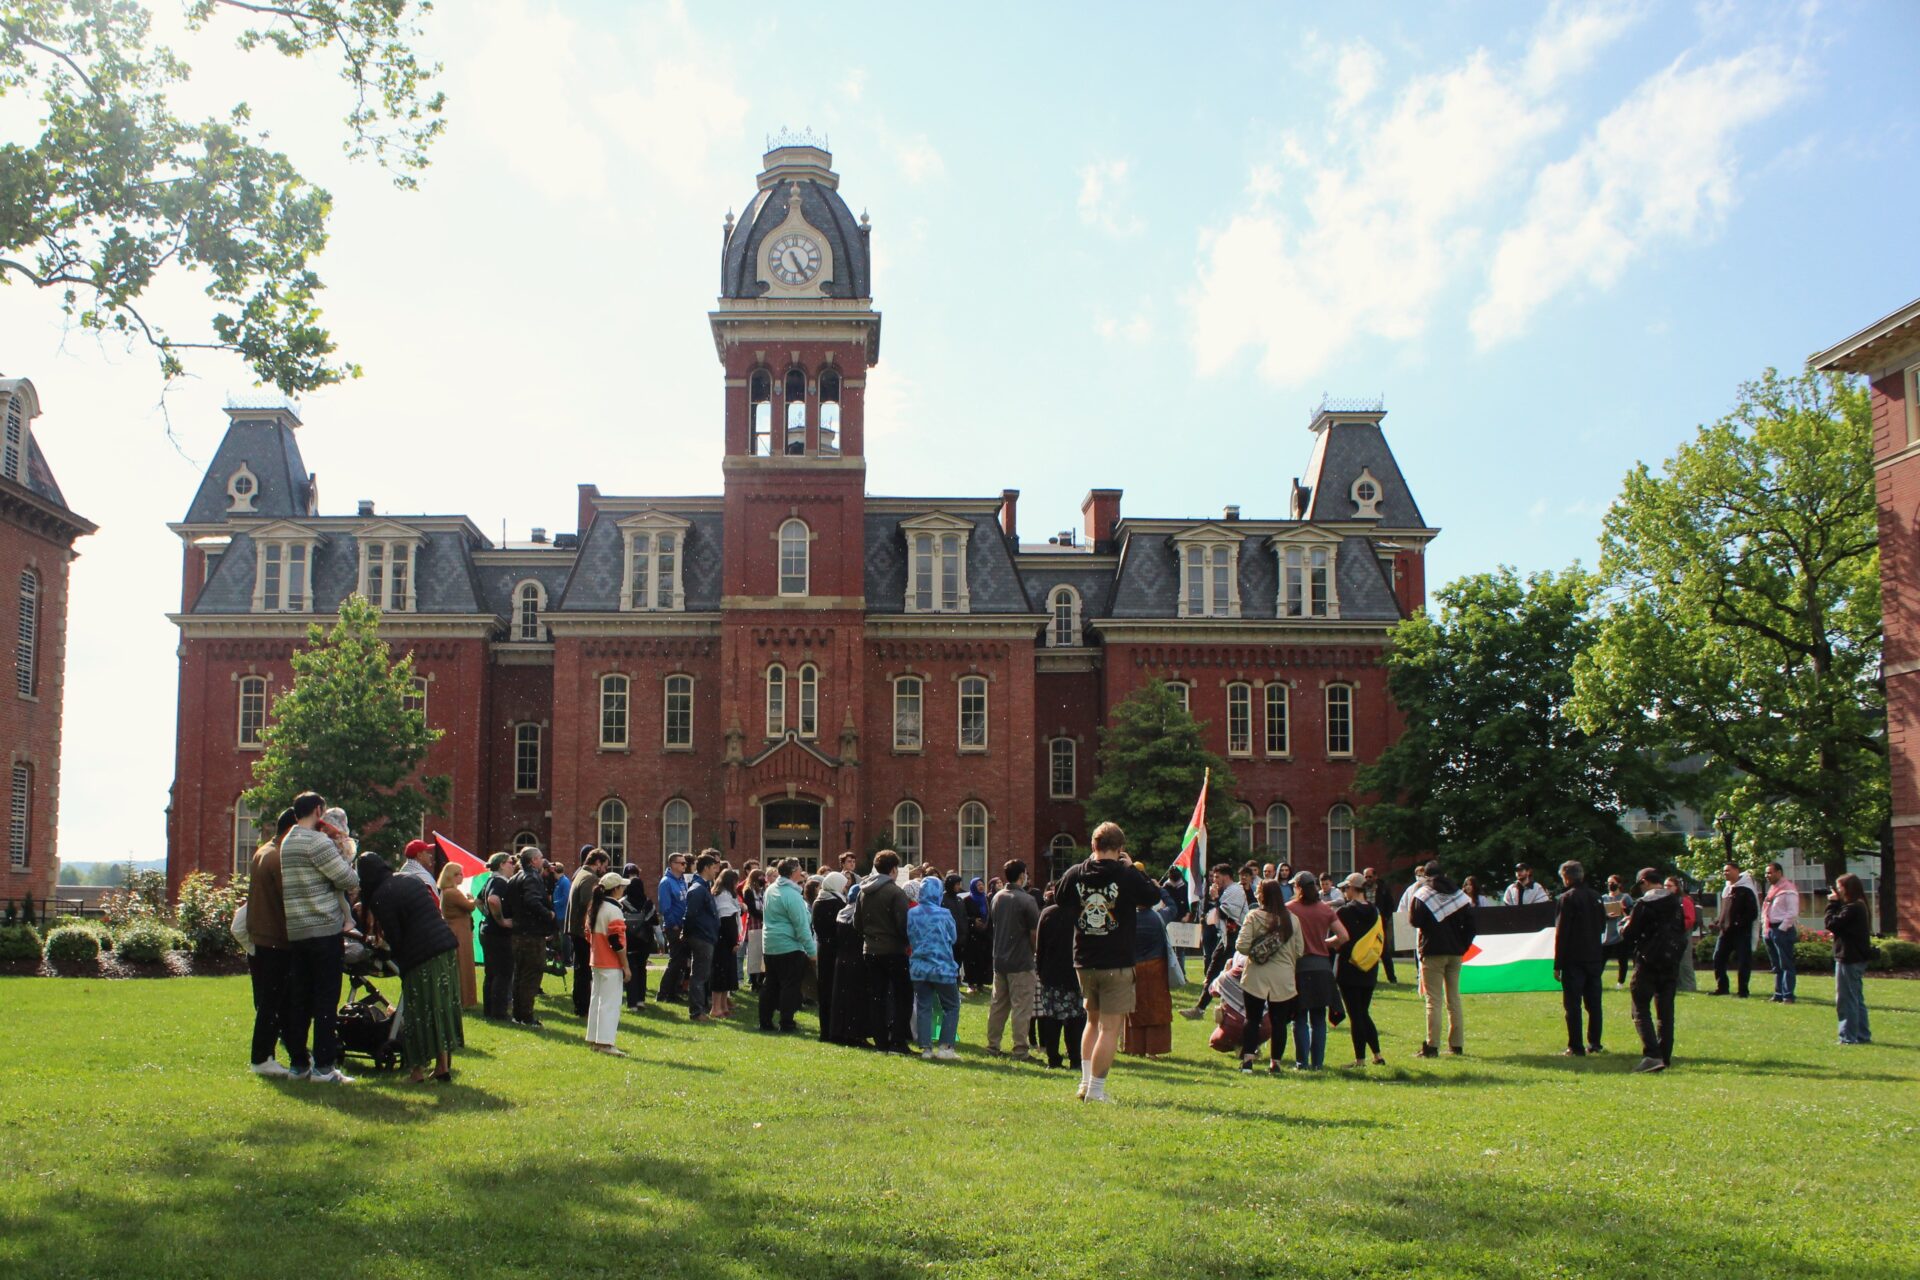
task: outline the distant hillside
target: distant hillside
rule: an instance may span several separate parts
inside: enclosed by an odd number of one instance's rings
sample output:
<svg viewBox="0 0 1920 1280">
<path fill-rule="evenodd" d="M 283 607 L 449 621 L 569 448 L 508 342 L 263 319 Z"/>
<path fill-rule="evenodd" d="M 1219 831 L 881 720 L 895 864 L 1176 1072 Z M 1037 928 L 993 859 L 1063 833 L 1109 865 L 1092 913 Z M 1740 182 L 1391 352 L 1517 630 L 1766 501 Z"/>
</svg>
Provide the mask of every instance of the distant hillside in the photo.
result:
<svg viewBox="0 0 1920 1280">
<path fill-rule="evenodd" d="M 118 886 L 124 884 L 130 867 L 136 871 L 165 871 L 166 860 L 158 859 L 111 862 L 99 861 L 62 860 L 58 883 L 62 885 L 87 886 Z"/>
</svg>

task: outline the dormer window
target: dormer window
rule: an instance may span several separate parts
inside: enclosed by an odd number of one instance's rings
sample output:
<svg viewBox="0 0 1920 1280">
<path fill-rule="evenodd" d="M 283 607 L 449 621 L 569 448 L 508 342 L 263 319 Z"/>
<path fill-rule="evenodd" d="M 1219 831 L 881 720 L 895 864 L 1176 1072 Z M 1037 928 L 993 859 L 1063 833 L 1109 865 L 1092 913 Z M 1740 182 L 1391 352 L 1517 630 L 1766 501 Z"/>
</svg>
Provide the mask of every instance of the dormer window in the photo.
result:
<svg viewBox="0 0 1920 1280">
<path fill-rule="evenodd" d="M 360 562 L 359 594 L 384 612 L 411 612 L 416 610 L 417 553 L 422 539 L 418 533 L 403 526 L 383 524 L 359 532 Z"/>
<path fill-rule="evenodd" d="M 1081 600 L 1073 587 L 1063 584 L 1055 588 L 1048 599 L 1051 624 L 1048 634 L 1048 646 L 1058 648 L 1077 647 L 1081 642 Z"/>
<path fill-rule="evenodd" d="M 972 524 L 963 519 L 940 512 L 902 521 L 909 553 L 905 608 L 908 613 L 967 613 L 970 605 L 966 572 L 966 555 Z"/>
<path fill-rule="evenodd" d="M 229 478 L 227 487 L 230 503 L 228 510 L 233 513 L 251 513 L 256 510 L 255 499 L 258 493 L 258 479 L 243 463 Z"/>
<path fill-rule="evenodd" d="M 4 454 L 0 461 L 0 470 L 6 478 L 24 484 L 24 465 L 27 454 L 27 421 L 22 402 L 24 397 L 17 391 L 8 397 L 5 421 Z"/>
<path fill-rule="evenodd" d="M 804 456 L 806 449 L 806 377 L 803 371 L 796 368 L 787 373 L 784 386 L 784 397 L 786 409 L 786 421 L 784 453 L 790 456 Z"/>
<path fill-rule="evenodd" d="M 1237 551 L 1241 536 L 1216 526 L 1206 526 L 1174 536 L 1180 559 L 1180 591 L 1178 617 L 1241 617 L 1238 583 Z"/>
<path fill-rule="evenodd" d="M 289 523 L 269 527 L 253 534 L 256 551 L 256 583 L 252 607 L 254 612 L 311 612 L 313 605 L 311 585 L 313 558 L 317 541 L 309 531 Z"/>
<path fill-rule="evenodd" d="M 1380 517 L 1379 507 L 1384 495 L 1382 487 L 1369 469 L 1363 469 L 1350 488 L 1350 495 L 1355 505 L 1357 519 L 1376 519 Z"/>
<path fill-rule="evenodd" d="M 1273 544 L 1280 570 L 1275 615 L 1284 618 L 1339 618 L 1337 577 L 1337 542 L 1313 529 L 1275 536 Z"/>
<path fill-rule="evenodd" d="M 626 568 L 620 604 L 625 611 L 682 611 L 685 607 L 683 571 L 686 534 L 691 525 L 683 519 L 658 512 L 645 512 L 620 521 L 626 545 Z"/>
<path fill-rule="evenodd" d="M 526 643 L 538 643 L 544 639 L 544 630 L 540 618 L 545 606 L 545 593 L 542 583 L 529 579 L 519 584 L 515 591 L 513 637 L 516 641 Z"/>
<path fill-rule="evenodd" d="M 822 371 L 819 380 L 819 395 L 820 403 L 817 453 L 823 457 L 838 456 L 840 452 L 841 378 L 836 370 L 830 368 Z"/>
<path fill-rule="evenodd" d="M 770 373 L 764 369 L 755 369 L 749 381 L 749 433 L 748 456 L 770 457 L 773 425 L 771 383 Z"/>
</svg>

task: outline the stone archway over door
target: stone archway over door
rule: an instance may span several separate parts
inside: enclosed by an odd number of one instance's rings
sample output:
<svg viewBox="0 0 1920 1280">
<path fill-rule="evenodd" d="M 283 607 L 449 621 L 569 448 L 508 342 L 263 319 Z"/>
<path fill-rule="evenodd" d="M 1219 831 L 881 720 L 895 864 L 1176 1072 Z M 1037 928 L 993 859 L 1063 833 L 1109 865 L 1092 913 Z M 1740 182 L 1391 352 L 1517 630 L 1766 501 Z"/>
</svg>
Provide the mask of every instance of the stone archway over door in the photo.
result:
<svg viewBox="0 0 1920 1280">
<path fill-rule="evenodd" d="M 765 802 L 762 806 L 762 829 L 761 856 L 763 864 L 769 867 L 790 856 L 799 858 L 809 871 L 818 870 L 821 846 L 822 806 L 814 801 L 803 799 L 784 799 Z"/>
</svg>

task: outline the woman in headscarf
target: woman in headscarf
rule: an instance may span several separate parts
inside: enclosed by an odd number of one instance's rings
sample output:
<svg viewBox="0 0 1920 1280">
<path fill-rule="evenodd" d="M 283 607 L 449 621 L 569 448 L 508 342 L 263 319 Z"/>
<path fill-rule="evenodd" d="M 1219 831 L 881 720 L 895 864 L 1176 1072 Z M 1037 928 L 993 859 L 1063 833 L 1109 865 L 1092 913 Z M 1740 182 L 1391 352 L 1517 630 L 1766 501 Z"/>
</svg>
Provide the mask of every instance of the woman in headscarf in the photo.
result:
<svg viewBox="0 0 1920 1280">
<path fill-rule="evenodd" d="M 1122 1052 L 1128 1055 L 1156 1058 L 1171 1052 L 1172 1007 L 1168 966 L 1169 942 L 1164 921 L 1156 910 L 1137 911 L 1133 946 L 1135 1002 L 1133 1011 L 1126 1016 Z"/>
<path fill-rule="evenodd" d="M 636 864 L 627 863 L 620 873 L 627 882 L 624 893 L 618 900 L 625 927 L 624 943 L 630 968 L 624 991 L 626 1008 L 636 1010 L 647 1004 L 647 962 L 653 951 L 654 930 L 658 920 L 658 910 L 647 895 L 645 882 Z"/>
<path fill-rule="evenodd" d="M 966 931 L 963 935 L 963 958 L 964 980 L 970 991 L 977 992 L 992 987 L 992 947 L 990 903 L 982 878 L 976 876 L 970 880 L 964 902 Z"/>
<path fill-rule="evenodd" d="M 834 972 L 838 943 L 836 918 L 846 904 L 844 893 L 847 878 L 836 870 L 819 877 L 818 888 L 810 907 L 810 921 L 817 948 L 814 966 L 820 1041 L 830 1041 L 834 998 Z"/>
<path fill-rule="evenodd" d="M 867 1042 L 868 991 L 864 961 L 864 937 L 854 920 L 861 887 L 857 882 L 847 888 L 844 904 L 832 919 L 833 953 L 831 1011 L 822 1003 L 822 1026 L 830 1025 L 829 1039 L 836 1044 L 859 1047 Z M 828 988 L 824 960 L 827 950 L 826 935 L 818 938 L 822 957 L 822 996 Z"/>
<path fill-rule="evenodd" d="M 459 865 L 449 860 L 439 871 L 438 884 L 442 914 L 457 941 L 457 956 L 462 1008 L 472 1008 L 478 1003 L 473 934 L 473 914 L 477 904 L 463 889 L 463 873 Z"/>
<path fill-rule="evenodd" d="M 402 993 L 401 1044 L 403 1061 L 414 1084 L 426 1080 L 426 1064 L 435 1062 L 434 1080 L 450 1083 L 452 1050 L 464 1048 L 458 969 L 458 944 L 429 885 L 414 876 L 396 876 L 378 854 L 366 853 L 356 860 L 361 899 L 372 913 L 401 973 Z"/>
</svg>

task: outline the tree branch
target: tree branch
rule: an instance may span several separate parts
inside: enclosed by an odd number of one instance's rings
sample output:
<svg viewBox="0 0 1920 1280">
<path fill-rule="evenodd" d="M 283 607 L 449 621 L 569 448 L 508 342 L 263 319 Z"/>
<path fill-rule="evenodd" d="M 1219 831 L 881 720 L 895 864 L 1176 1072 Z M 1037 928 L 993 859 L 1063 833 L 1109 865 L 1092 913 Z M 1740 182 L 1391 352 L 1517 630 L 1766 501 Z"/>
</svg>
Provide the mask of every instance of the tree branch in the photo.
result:
<svg viewBox="0 0 1920 1280">
<path fill-rule="evenodd" d="M 25 33 L 16 33 L 16 38 L 21 45 L 38 49 L 55 57 L 65 64 L 80 80 L 92 96 L 98 98 L 103 97 L 94 81 L 72 56 L 65 51 L 46 44 Z"/>
</svg>

